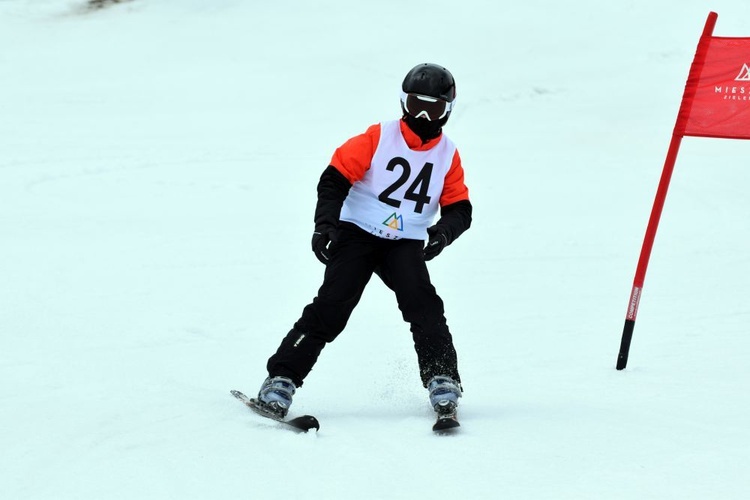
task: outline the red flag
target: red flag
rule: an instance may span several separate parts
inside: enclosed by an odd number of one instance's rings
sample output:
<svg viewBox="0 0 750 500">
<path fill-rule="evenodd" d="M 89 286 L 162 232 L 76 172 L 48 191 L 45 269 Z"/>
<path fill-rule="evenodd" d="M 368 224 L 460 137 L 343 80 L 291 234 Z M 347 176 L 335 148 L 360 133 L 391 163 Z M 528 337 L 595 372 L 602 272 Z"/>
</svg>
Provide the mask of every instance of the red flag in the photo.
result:
<svg viewBox="0 0 750 500">
<path fill-rule="evenodd" d="M 750 139 L 750 38 L 714 37 L 709 35 L 701 38 L 689 76 L 675 129 L 675 135 L 746 139 Z"/>
<path fill-rule="evenodd" d="M 632 336 L 648 263 L 672 174 L 683 136 L 697 136 L 740 139 L 750 139 L 750 38 L 713 37 L 713 31 L 718 15 L 712 11 L 708 17 L 689 74 L 680 108 L 643 242 L 629 301 L 616 368 L 621 371 L 627 364 Z"/>
</svg>

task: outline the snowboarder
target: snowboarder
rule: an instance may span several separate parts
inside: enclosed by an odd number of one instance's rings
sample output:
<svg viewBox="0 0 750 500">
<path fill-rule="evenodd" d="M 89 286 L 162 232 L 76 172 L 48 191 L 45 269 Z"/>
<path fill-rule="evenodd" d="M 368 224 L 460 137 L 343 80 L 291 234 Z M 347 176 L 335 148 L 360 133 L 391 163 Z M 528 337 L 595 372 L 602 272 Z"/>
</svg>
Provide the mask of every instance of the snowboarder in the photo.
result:
<svg viewBox="0 0 750 500">
<path fill-rule="evenodd" d="M 281 417 L 287 415 L 293 396 L 315 364 L 323 348 L 341 333 L 373 273 L 377 274 L 395 294 L 404 320 L 410 324 L 422 382 L 429 392 L 429 401 L 439 416 L 454 416 L 462 390 L 454 345 L 444 315 L 443 303 L 431 282 L 426 263 L 438 255 L 470 226 L 472 210 L 460 158 L 455 145 L 442 131 L 454 107 L 456 88 L 452 74 L 442 66 L 426 63 L 412 68 L 403 80 L 401 97 L 402 119 L 373 124 L 365 132 L 350 139 L 337 149 L 319 181 L 311 249 L 326 268 L 323 283 L 314 299 L 305 309 L 267 364 L 268 376 L 259 390 L 258 401 L 269 411 Z M 431 226 L 439 207 L 440 219 Z"/>
</svg>

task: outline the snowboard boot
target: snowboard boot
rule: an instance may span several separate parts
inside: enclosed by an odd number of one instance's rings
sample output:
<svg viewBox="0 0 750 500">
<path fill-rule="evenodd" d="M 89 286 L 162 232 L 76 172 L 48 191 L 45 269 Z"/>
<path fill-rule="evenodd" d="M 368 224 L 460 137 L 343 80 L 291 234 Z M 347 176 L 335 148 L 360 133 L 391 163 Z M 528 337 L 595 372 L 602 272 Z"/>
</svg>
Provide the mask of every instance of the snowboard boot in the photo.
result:
<svg viewBox="0 0 750 500">
<path fill-rule="evenodd" d="M 439 416 L 448 416 L 455 413 L 458 405 L 458 400 L 462 395 L 462 390 L 459 384 L 451 378 L 447 376 L 434 376 L 428 383 L 427 388 L 429 391 L 430 404 Z"/>
<path fill-rule="evenodd" d="M 282 418 L 286 416 L 292 403 L 292 397 L 297 389 L 291 379 L 284 377 L 268 377 L 263 383 L 259 391 L 257 400 L 267 409 Z"/>
</svg>

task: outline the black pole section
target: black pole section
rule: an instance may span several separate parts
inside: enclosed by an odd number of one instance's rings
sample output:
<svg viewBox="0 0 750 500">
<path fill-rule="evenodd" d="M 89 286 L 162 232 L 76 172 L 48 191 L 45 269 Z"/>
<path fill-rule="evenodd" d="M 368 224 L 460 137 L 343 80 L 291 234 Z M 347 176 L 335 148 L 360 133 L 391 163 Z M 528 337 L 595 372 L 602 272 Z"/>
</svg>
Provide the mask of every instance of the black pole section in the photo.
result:
<svg viewBox="0 0 750 500">
<path fill-rule="evenodd" d="M 627 365 L 629 351 L 635 324 L 635 320 L 625 320 L 619 353 L 616 366 L 616 370 L 623 370 Z"/>
</svg>

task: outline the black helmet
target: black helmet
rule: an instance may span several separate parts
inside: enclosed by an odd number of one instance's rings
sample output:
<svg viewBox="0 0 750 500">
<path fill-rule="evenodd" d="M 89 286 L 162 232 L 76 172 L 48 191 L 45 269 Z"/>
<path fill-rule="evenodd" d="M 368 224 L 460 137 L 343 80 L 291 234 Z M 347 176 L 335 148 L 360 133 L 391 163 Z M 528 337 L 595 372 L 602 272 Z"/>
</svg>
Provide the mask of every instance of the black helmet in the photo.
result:
<svg viewBox="0 0 750 500">
<path fill-rule="evenodd" d="M 437 98 L 450 102 L 454 100 L 456 96 L 456 90 L 455 81 L 451 73 L 445 68 L 436 64 L 424 63 L 416 66 L 409 71 L 403 81 L 402 86 L 403 92 L 419 94 Z"/>
</svg>

